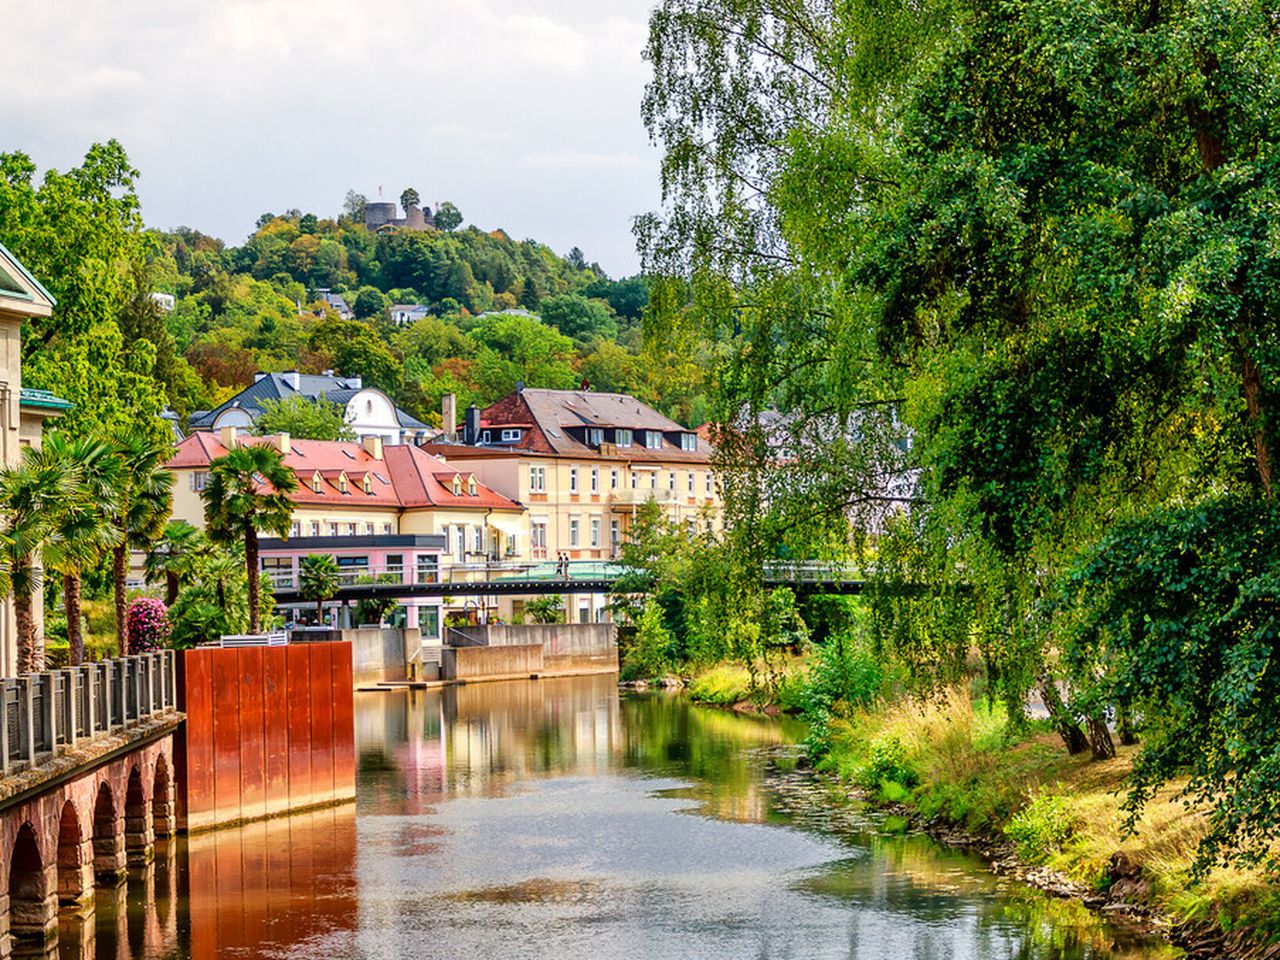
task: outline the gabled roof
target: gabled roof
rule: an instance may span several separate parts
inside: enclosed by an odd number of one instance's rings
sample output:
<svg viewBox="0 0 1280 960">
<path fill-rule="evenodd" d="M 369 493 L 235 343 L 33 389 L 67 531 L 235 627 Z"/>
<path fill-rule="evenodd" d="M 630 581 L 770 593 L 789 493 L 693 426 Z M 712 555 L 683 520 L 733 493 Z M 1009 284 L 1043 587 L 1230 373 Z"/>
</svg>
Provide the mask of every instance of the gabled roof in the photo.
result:
<svg viewBox="0 0 1280 960">
<path fill-rule="evenodd" d="M 18 301 L 26 307 L 22 312 L 48 315 L 56 304 L 56 299 L 4 245 L 0 243 L 0 300 Z"/>
<path fill-rule="evenodd" d="M 394 483 L 405 507 L 437 506 L 442 507 L 481 507 L 498 510 L 520 510 L 522 506 L 477 482 L 477 496 L 468 494 L 468 480 L 472 475 L 466 471 L 461 471 L 417 447 L 409 445 L 386 446 L 383 451 Z M 462 476 L 462 493 L 456 496 L 452 491 L 453 477 Z"/>
<path fill-rule="evenodd" d="M 264 375 L 216 408 L 193 413 L 189 421 L 192 430 L 211 429 L 221 414 L 229 409 L 237 408 L 245 411 L 255 422 L 263 413 L 262 402 L 266 400 L 279 401 L 291 396 L 302 396 L 313 401 L 325 400 L 344 406 L 360 392 L 376 388 L 362 386 L 360 379 L 329 375 L 268 373 Z M 396 407 L 396 414 L 400 425 L 408 429 L 428 429 L 426 425 Z M 295 390 L 292 379 L 296 377 L 298 385 Z"/>
</svg>

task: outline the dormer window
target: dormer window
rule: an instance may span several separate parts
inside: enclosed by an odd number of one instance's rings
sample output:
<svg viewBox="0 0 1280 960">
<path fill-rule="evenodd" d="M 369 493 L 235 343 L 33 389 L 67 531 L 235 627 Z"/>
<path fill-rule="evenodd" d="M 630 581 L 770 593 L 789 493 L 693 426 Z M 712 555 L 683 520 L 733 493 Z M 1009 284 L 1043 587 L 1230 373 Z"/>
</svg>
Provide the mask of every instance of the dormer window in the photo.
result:
<svg viewBox="0 0 1280 960">
<path fill-rule="evenodd" d="M 478 496 L 478 486 L 474 477 L 468 477 L 468 495 L 473 497 Z"/>
<path fill-rule="evenodd" d="M 363 492 L 367 495 L 372 495 L 372 481 L 369 475 L 365 474 L 361 481 Z"/>
<path fill-rule="evenodd" d="M 322 492 L 323 486 L 323 478 L 319 471 L 315 471 L 311 479 L 311 488 L 313 492 L 318 494 Z"/>
<path fill-rule="evenodd" d="M 632 444 L 632 430 L 628 429 L 615 429 L 615 442 L 618 447 L 630 447 Z"/>
<path fill-rule="evenodd" d="M 586 431 L 586 440 L 588 445 L 598 447 L 603 443 L 604 433 L 603 429 L 599 428 L 588 428 Z"/>
<path fill-rule="evenodd" d="M 684 451 L 693 452 L 698 449 L 697 441 L 698 439 L 696 433 L 681 433 L 681 449 Z"/>
<path fill-rule="evenodd" d="M 454 475 L 452 483 L 452 492 L 454 496 L 461 496 L 461 479 L 459 475 Z"/>
<path fill-rule="evenodd" d="M 517 442 L 521 439 L 522 431 L 517 428 L 504 428 L 501 432 L 501 440 L 504 442 Z"/>
<path fill-rule="evenodd" d="M 340 493 L 345 494 L 343 495 L 349 494 L 349 483 L 347 475 L 343 471 L 338 478 L 338 486 Z"/>
<path fill-rule="evenodd" d="M 645 446 L 649 449 L 661 449 L 663 436 L 661 431 L 649 430 L 645 432 Z"/>
</svg>

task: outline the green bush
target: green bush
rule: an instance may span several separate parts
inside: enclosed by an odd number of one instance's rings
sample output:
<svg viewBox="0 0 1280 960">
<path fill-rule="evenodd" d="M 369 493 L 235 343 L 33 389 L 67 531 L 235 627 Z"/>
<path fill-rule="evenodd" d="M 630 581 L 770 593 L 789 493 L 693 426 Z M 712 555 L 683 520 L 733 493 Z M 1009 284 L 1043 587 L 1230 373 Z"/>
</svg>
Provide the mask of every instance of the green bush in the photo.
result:
<svg viewBox="0 0 1280 960">
<path fill-rule="evenodd" d="M 907 788 L 915 787 L 920 780 L 916 771 L 911 767 L 905 745 L 897 737 L 885 736 L 872 741 L 869 748 L 866 761 L 860 766 L 855 777 L 856 782 L 866 789 L 880 789 L 884 783 L 892 783 Z"/>
<path fill-rule="evenodd" d="M 1034 797 L 1029 804 L 1013 816 L 1004 828 L 1004 833 L 1013 841 L 1022 857 L 1029 862 L 1043 862 L 1053 853 L 1060 851 L 1074 831 L 1073 818 L 1066 799 L 1056 795 L 1043 793 Z"/>
<path fill-rule="evenodd" d="M 637 621 L 634 637 L 625 651 L 621 673 L 622 679 L 648 679 L 667 675 L 673 669 L 675 640 L 671 632 L 664 626 L 661 609 L 656 601 L 649 599 Z"/>
</svg>

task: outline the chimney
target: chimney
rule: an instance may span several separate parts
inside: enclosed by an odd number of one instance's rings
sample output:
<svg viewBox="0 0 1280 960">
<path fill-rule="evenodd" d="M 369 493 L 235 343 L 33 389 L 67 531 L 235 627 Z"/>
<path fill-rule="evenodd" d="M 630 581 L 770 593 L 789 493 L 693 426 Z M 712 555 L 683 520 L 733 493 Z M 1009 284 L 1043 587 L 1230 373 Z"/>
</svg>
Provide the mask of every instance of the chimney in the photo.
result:
<svg viewBox="0 0 1280 960">
<path fill-rule="evenodd" d="M 465 415 L 463 443 L 470 445 L 478 443 L 480 435 L 480 409 L 474 405 L 467 408 Z"/>
<path fill-rule="evenodd" d="M 447 393 L 442 396 L 441 408 L 444 437 L 447 442 L 455 442 L 457 433 L 457 399 L 455 394 Z"/>
<path fill-rule="evenodd" d="M 523 393 L 525 388 L 525 384 L 523 380 L 517 380 L 515 386 L 515 391 L 518 393 Z"/>
<path fill-rule="evenodd" d="M 222 445 L 229 450 L 238 446 L 238 428 L 235 426 L 225 426 L 219 429 L 219 438 Z"/>
<path fill-rule="evenodd" d="M 369 455 L 380 462 L 383 458 L 383 440 L 381 436 L 375 435 L 366 435 L 361 440 L 362 446 Z"/>
<path fill-rule="evenodd" d="M 280 453 L 287 456 L 291 453 L 291 438 L 289 433 L 285 432 L 279 433 L 275 444 Z"/>
</svg>

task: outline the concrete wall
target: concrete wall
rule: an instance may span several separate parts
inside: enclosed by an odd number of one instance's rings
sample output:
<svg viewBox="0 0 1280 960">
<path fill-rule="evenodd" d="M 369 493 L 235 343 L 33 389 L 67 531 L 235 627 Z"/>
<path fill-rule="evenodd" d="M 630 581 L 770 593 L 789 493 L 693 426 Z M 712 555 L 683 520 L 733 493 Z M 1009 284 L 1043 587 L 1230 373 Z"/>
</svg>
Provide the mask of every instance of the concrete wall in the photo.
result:
<svg viewBox="0 0 1280 960">
<path fill-rule="evenodd" d="M 257 818 L 355 797 L 355 769 L 351 644 L 340 642 L 299 644 L 280 647 L 212 648 L 184 651 L 179 661 L 180 708 L 187 712 L 185 742 L 178 748 L 178 827 L 192 830 Z"/>
<path fill-rule="evenodd" d="M 478 641 L 485 646 L 462 648 L 473 649 L 536 645 L 542 649 L 542 674 L 549 676 L 572 673 L 616 672 L 618 668 L 616 629 L 613 624 L 541 624 L 515 625 L 497 624 L 493 625 L 461 628 L 457 631 L 471 642 Z M 447 643 L 453 630 L 446 635 Z"/>
<path fill-rule="evenodd" d="M 543 649 L 541 644 L 510 645 L 445 648 L 442 652 L 442 673 L 445 680 L 484 680 L 526 678 L 544 673 Z"/>
<path fill-rule="evenodd" d="M 420 631 L 415 628 L 407 630 L 387 627 L 346 629 L 342 631 L 343 640 L 351 644 L 353 682 L 356 686 L 387 681 L 404 681 L 408 678 L 407 663 L 411 652 L 416 652 L 421 643 Z"/>
</svg>

